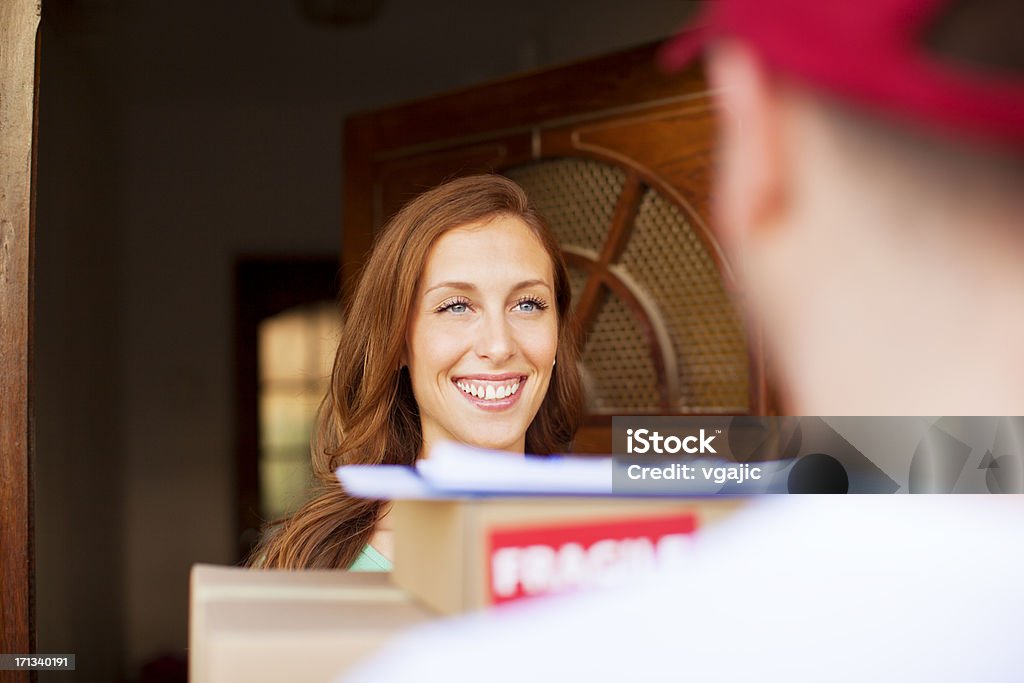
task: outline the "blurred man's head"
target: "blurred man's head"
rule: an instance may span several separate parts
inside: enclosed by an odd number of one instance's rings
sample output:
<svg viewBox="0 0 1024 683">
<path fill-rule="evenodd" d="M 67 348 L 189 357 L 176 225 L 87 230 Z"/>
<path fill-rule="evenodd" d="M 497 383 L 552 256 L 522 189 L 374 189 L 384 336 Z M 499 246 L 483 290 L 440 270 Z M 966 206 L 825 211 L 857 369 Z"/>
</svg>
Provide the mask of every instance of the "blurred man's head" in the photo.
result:
<svg viewBox="0 0 1024 683">
<path fill-rule="evenodd" d="M 719 171 L 714 189 L 719 233 L 744 276 L 752 314 L 763 323 L 787 393 L 787 410 L 796 414 L 1024 414 L 1024 146 L 1024 42 L 1015 34 L 1024 23 L 1024 4 L 1016 0 L 935 1 L 931 0 L 864 0 L 858 3 L 826 3 L 804 0 L 758 3 L 747 0 L 718 0 L 706 32 L 708 73 L 722 112 Z M 684 37 L 666 53 L 684 61 L 694 42 Z"/>
</svg>

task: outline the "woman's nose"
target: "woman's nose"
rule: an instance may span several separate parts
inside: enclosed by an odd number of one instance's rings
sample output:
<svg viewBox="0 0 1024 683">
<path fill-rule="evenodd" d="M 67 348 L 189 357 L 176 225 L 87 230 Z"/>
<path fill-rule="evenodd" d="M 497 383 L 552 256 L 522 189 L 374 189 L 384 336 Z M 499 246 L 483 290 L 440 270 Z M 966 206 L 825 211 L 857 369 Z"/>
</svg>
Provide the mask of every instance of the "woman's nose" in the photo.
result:
<svg viewBox="0 0 1024 683">
<path fill-rule="evenodd" d="M 511 328 L 504 316 L 496 315 L 486 315 L 481 322 L 476 343 L 476 352 L 478 356 L 489 359 L 496 364 L 500 364 L 516 353 L 516 345 Z"/>
</svg>

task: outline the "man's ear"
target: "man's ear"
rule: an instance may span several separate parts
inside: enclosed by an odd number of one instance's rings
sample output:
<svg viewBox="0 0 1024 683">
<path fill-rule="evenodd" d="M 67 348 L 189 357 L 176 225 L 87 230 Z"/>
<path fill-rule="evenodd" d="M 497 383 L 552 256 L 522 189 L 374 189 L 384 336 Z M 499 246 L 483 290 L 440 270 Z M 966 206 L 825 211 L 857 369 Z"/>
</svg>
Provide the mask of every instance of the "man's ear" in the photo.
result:
<svg viewBox="0 0 1024 683">
<path fill-rule="evenodd" d="M 774 223 L 785 196 L 785 166 L 783 156 L 783 134 L 779 86 L 771 78 L 754 52 L 744 44 L 734 41 L 723 41 L 712 48 L 707 60 L 709 80 L 716 93 L 719 116 L 718 165 L 714 188 L 715 219 L 720 233 L 728 248 L 734 249 L 744 242 L 757 236 L 757 232 Z"/>
</svg>

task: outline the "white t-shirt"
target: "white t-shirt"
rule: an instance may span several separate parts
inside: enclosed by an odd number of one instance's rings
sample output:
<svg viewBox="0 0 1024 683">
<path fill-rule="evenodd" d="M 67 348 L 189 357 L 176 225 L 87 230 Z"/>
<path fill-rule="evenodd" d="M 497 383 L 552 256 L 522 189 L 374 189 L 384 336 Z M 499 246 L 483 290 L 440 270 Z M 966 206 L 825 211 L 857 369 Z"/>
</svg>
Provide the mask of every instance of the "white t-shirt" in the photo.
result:
<svg viewBox="0 0 1024 683">
<path fill-rule="evenodd" d="M 691 565 L 673 571 L 634 577 L 628 586 L 518 603 L 475 615 L 437 622 L 406 633 L 345 679 L 352 682 L 387 681 L 617 681 L 1024 681 L 1024 496 L 800 496 L 763 499 L 699 536 Z"/>
</svg>

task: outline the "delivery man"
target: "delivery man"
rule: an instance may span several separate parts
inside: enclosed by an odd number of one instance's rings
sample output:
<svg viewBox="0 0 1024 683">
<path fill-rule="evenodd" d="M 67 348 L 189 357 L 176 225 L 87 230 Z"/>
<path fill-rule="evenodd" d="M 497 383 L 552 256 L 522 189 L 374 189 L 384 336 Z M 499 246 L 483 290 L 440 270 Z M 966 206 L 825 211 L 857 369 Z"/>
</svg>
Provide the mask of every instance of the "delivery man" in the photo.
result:
<svg viewBox="0 0 1024 683">
<path fill-rule="evenodd" d="M 714 187 L 717 229 L 745 281 L 749 314 L 759 320 L 780 367 L 786 411 L 794 415 L 1024 415 L 1024 39 L 1024 3 L 1019 0 L 716 0 L 697 29 L 685 31 L 663 51 L 666 66 L 679 69 L 703 53 L 721 113 L 719 165 Z M 402 639 L 356 675 L 356 680 L 747 681 L 1019 681 L 1024 674 L 1018 648 L 1024 628 L 1024 527 L 1020 500 L 879 496 L 871 498 L 775 499 L 753 507 L 702 535 L 692 568 L 669 576 L 648 577 L 623 590 L 548 599 L 442 624 Z"/>
</svg>

